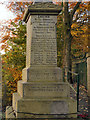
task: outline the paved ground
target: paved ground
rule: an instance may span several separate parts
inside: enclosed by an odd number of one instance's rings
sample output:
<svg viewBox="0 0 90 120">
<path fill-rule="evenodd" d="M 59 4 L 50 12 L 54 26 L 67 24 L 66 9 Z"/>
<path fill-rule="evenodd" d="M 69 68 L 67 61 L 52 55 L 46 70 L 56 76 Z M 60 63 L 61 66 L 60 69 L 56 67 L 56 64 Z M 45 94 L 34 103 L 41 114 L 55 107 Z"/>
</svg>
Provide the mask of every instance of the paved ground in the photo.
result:
<svg viewBox="0 0 90 120">
<path fill-rule="evenodd" d="M 0 82 L 0 120 L 2 117 L 2 87 Z"/>
<path fill-rule="evenodd" d="M 89 113 L 88 112 L 88 102 L 87 91 L 83 85 L 80 85 L 79 90 L 80 91 L 79 94 L 79 109 L 80 113 L 85 114 Z M 73 92 L 72 88 L 70 91 L 70 96 L 75 99 L 77 100 L 77 94 L 76 96 L 75 92 Z M 73 86 L 76 91 L 77 91 L 77 84 L 74 84 Z"/>
</svg>

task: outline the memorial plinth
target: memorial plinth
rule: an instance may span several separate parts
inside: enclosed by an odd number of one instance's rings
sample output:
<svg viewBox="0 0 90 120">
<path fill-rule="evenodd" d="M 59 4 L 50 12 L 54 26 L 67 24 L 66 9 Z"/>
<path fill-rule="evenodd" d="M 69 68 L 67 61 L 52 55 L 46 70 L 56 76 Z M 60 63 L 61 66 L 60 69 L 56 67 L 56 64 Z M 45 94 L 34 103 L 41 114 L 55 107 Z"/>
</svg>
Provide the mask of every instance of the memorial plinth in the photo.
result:
<svg viewBox="0 0 90 120">
<path fill-rule="evenodd" d="M 62 79 L 62 71 L 61 69 L 57 67 L 57 50 L 56 31 L 57 15 L 59 14 L 61 10 L 60 6 L 56 5 L 55 6 L 52 2 L 48 3 L 44 2 L 46 3 L 36 3 L 27 8 L 26 12 L 25 12 L 23 20 L 27 23 L 27 40 L 26 61 L 26 68 L 23 69 L 22 74 L 22 80 L 18 82 L 18 84 L 17 89 L 18 87 L 17 93 L 13 93 L 13 104 L 12 108 L 16 114 L 16 118 L 49 118 L 57 116 L 57 118 L 61 116 L 56 114 L 76 113 L 76 101 L 70 99 L 70 89 L 68 83 L 64 83 Z M 8 118 L 9 117 L 8 112 L 7 111 L 6 117 Z"/>
</svg>

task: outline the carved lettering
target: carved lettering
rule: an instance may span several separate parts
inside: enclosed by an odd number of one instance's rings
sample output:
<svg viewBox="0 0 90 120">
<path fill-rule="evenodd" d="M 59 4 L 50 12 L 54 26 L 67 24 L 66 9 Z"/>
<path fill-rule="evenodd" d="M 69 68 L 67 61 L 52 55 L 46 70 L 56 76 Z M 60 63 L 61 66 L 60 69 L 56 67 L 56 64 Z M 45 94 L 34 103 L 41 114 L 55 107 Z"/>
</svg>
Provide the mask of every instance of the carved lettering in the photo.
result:
<svg viewBox="0 0 90 120">
<path fill-rule="evenodd" d="M 61 86 L 43 86 L 39 85 L 37 86 L 30 86 L 29 90 L 32 91 L 55 91 L 53 92 L 58 91 L 64 92 L 63 91 L 65 90 L 59 87 Z"/>
<path fill-rule="evenodd" d="M 31 60 L 31 64 L 37 65 L 38 64 L 46 65 L 49 64 L 53 65 L 57 65 L 57 59 L 56 55 L 57 57 L 56 41 L 56 33 L 55 29 L 56 31 L 55 25 L 56 19 L 54 19 L 54 17 L 46 15 L 37 15 L 37 16 L 33 18 L 32 23 L 33 23 L 32 28 L 33 35 L 32 33 L 31 49 L 32 53 L 31 51 L 32 57 L 30 57 L 34 59 Z"/>
</svg>

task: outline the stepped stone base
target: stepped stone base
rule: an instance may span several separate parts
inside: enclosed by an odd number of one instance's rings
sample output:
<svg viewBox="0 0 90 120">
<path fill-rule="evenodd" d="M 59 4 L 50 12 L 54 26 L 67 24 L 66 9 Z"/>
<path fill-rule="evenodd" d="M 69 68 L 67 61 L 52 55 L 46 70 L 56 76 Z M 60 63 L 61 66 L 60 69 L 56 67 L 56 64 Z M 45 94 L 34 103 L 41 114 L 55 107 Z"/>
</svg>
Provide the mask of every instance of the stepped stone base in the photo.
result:
<svg viewBox="0 0 90 120">
<path fill-rule="evenodd" d="M 56 117 L 57 118 L 64 117 L 65 115 L 59 115 L 57 114 L 62 114 L 75 113 L 77 110 L 78 109 L 74 106 L 77 106 L 76 103 L 77 105 L 76 101 L 68 98 L 67 99 L 63 98 L 53 99 L 27 99 L 21 98 L 19 94 L 18 93 L 14 93 L 13 98 L 13 109 L 15 112 L 16 116 L 16 118 L 52 118 Z M 6 114 L 7 118 L 8 118 L 12 116 L 12 118 L 15 117 L 13 114 L 14 114 L 14 111 L 11 115 L 11 112 L 9 115 L 10 109 L 8 109 L 6 110 L 7 114 L 7 116 Z M 75 118 L 78 116 L 71 114 L 73 115 L 66 115 L 67 118 L 68 117 L 75 117 Z M 10 108 L 12 109 L 11 106 Z"/>
<path fill-rule="evenodd" d="M 59 67 L 53 66 L 54 67 L 42 66 L 35 66 L 31 67 L 27 68 L 27 67 L 23 69 L 22 74 L 22 80 L 25 82 L 37 82 L 35 81 L 40 82 L 40 81 L 43 82 L 58 82 L 56 81 L 62 82 L 63 81 L 62 78 L 62 71 Z"/>
<path fill-rule="evenodd" d="M 69 83 L 59 82 L 28 82 L 18 81 L 18 93 L 19 93 L 21 97 L 28 98 L 54 98 L 69 97 L 70 95 L 70 88 L 68 84 Z"/>
<path fill-rule="evenodd" d="M 11 108 L 6 110 L 6 118 L 13 118 L 13 117 L 22 119 L 27 118 L 61 118 L 65 117 L 65 115 L 63 114 L 68 114 L 70 115 L 66 115 L 66 119 L 68 117 L 78 117 L 74 114 L 70 114 L 70 113 L 76 113 L 77 111 L 77 102 L 74 100 L 70 99 L 70 89 L 68 84 L 63 82 L 62 71 L 61 69 L 57 67 L 57 50 L 56 31 L 57 15 L 59 14 L 61 10 L 60 6 L 56 5 L 52 3 L 44 2 L 41 0 L 41 4 L 40 2 L 33 4 L 29 7 L 27 9 L 24 16 L 24 21 L 27 22 L 27 39 L 26 60 L 26 67 L 22 72 L 22 81 L 19 81 L 18 84 L 17 89 L 18 87 L 17 93 L 13 93 L 13 104 Z"/>
<path fill-rule="evenodd" d="M 13 117 L 13 119 L 16 118 L 15 114 L 13 110 L 13 107 L 11 106 L 7 106 L 6 109 L 6 117 L 7 119 L 10 118 L 12 119 Z"/>
</svg>

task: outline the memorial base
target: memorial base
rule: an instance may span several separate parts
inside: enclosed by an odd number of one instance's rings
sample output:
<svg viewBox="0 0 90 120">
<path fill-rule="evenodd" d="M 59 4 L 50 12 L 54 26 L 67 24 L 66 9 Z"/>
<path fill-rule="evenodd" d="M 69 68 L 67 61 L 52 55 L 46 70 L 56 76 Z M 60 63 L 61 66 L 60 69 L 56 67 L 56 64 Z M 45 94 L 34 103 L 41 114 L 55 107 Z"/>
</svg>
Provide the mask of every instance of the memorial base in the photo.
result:
<svg viewBox="0 0 90 120">
<path fill-rule="evenodd" d="M 60 82 L 25 82 L 21 80 L 22 81 L 18 81 L 18 84 L 17 89 L 18 87 L 17 93 L 14 93 L 13 96 L 12 107 L 9 107 L 9 109 L 6 109 L 6 118 L 12 117 L 19 118 L 68 118 L 66 117 L 71 118 L 71 117 L 75 118 L 78 116 L 75 113 L 77 112 L 77 104 L 76 100 L 71 99 L 70 96 L 70 88 L 68 83 Z M 72 114 L 73 112 L 74 114 Z"/>
<path fill-rule="evenodd" d="M 10 111 L 10 109 L 8 109 L 6 111 L 6 118 L 16 117 L 17 118 L 66 118 L 64 117 L 68 118 L 72 118 L 71 117 L 75 118 L 77 117 L 76 114 L 72 114 L 72 113 L 76 113 L 77 109 L 75 106 L 78 106 L 75 104 L 77 104 L 75 100 L 69 98 L 65 99 L 67 98 L 50 99 L 27 99 L 21 98 L 19 94 L 18 93 L 14 93 L 13 98 L 14 98 L 13 101 L 14 99 L 13 103 L 13 107 L 11 109 L 14 109 Z"/>
<path fill-rule="evenodd" d="M 77 112 L 77 102 L 74 100 L 70 98 L 70 87 L 68 83 L 63 82 L 62 70 L 61 69 L 57 67 L 57 45 L 56 30 L 57 16 L 61 11 L 61 10 L 60 6 L 49 2 L 36 2 L 36 3 L 27 8 L 26 12 L 25 12 L 23 20 L 27 23 L 27 37 L 26 58 L 26 68 L 23 69 L 22 74 L 22 81 L 19 81 L 18 84 L 17 89 L 17 93 L 13 93 L 13 102 L 12 107 L 7 108 L 6 111 L 6 118 L 18 118 L 22 119 L 27 118 L 68 118 L 74 117 L 73 118 L 77 117 L 76 114 L 71 114 Z"/>
</svg>

